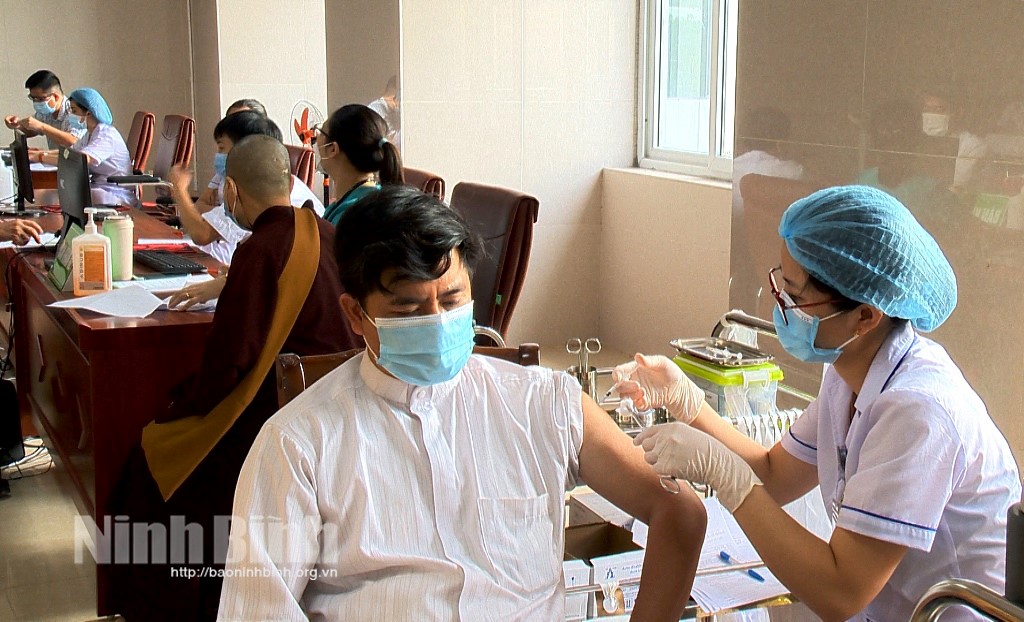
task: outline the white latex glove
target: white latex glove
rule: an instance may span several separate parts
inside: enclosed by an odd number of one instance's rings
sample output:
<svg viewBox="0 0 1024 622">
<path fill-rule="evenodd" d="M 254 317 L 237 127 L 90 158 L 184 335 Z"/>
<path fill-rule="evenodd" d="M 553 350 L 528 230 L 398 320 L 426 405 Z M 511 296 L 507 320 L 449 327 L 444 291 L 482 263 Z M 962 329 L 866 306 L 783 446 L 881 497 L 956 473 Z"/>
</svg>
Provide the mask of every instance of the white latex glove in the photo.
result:
<svg viewBox="0 0 1024 622">
<path fill-rule="evenodd" d="M 614 367 L 613 376 L 616 382 L 614 386 L 620 397 L 630 397 L 639 410 L 643 410 L 664 406 L 676 420 L 689 424 L 696 417 L 705 397 L 704 391 L 692 382 L 671 359 L 661 355 L 649 356 L 637 353 L 633 361 Z"/>
<path fill-rule="evenodd" d="M 730 512 L 734 512 L 744 501 L 755 485 L 761 485 L 760 481 L 746 462 L 715 438 L 699 430 L 680 423 L 670 423 L 650 427 L 643 431 L 634 439 L 634 444 L 644 447 L 646 461 L 654 466 L 655 471 L 661 475 L 674 477 L 691 482 L 710 485 L 715 490 L 720 501 Z"/>
</svg>

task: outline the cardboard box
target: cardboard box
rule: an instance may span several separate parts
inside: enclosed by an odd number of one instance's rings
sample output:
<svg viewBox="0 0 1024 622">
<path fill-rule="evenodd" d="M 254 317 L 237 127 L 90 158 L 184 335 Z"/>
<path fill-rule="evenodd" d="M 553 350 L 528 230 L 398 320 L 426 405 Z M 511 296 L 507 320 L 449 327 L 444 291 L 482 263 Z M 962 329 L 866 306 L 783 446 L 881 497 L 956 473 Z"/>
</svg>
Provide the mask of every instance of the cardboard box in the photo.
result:
<svg viewBox="0 0 1024 622">
<path fill-rule="evenodd" d="M 624 528 L 631 523 L 633 519 L 629 514 L 623 511 L 593 491 L 585 491 L 575 492 L 571 495 L 568 506 L 568 523 L 570 527 L 593 524 L 610 523 Z"/>
<path fill-rule="evenodd" d="M 573 561 L 585 561 L 590 571 L 587 596 L 587 617 L 600 617 L 628 613 L 632 610 L 639 587 L 636 583 L 621 586 L 622 581 L 639 579 L 645 551 L 633 543 L 631 533 L 623 528 L 607 523 L 569 527 L 565 533 L 565 565 Z M 606 596 L 600 586 L 614 580 L 620 581 L 620 588 L 610 595 L 614 602 L 604 603 Z M 580 571 L 579 564 L 572 564 L 574 574 Z M 574 595 L 567 595 L 567 617 L 569 613 L 569 598 Z M 573 600 L 574 607 L 578 607 L 578 601 Z M 574 575 L 574 581 L 578 581 L 578 575 Z"/>
</svg>

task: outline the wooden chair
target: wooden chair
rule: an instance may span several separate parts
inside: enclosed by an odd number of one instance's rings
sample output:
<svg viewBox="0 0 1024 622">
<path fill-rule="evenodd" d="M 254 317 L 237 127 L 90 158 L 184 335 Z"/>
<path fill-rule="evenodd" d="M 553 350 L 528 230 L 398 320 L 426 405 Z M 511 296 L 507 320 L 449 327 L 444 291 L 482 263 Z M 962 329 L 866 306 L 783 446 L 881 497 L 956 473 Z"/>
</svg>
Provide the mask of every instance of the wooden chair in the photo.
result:
<svg viewBox="0 0 1024 622">
<path fill-rule="evenodd" d="M 525 280 L 532 245 L 533 229 L 538 217 L 539 203 L 536 198 L 515 190 L 472 183 L 463 182 L 456 185 L 451 196 L 451 208 L 460 214 L 474 231 L 483 238 L 486 253 L 477 266 L 472 277 L 472 289 L 476 303 L 474 313 L 477 325 L 491 327 L 505 337 Z"/>
<path fill-rule="evenodd" d="M 333 354 L 301 356 L 286 353 L 278 356 L 275 365 L 278 402 L 279 408 L 285 405 L 318 380 L 364 350 L 360 348 Z M 497 358 L 522 365 L 539 365 L 539 345 L 527 343 L 516 347 L 474 347 L 474 353 Z"/>
<path fill-rule="evenodd" d="M 309 146 L 303 145 L 285 145 L 289 155 L 292 175 L 293 174 L 308 187 L 313 191 L 313 187 L 315 172 L 315 163 L 313 151 Z"/>
<path fill-rule="evenodd" d="M 131 165 L 134 174 L 142 174 L 145 169 L 152 144 L 155 128 L 155 115 L 151 112 L 139 110 L 135 113 L 128 137 L 127 145 L 131 159 Z"/>
<path fill-rule="evenodd" d="M 445 182 L 441 177 L 433 173 L 423 170 L 404 167 L 403 172 L 406 185 L 416 188 L 426 193 L 434 195 L 438 200 L 443 202 L 445 199 Z"/>
</svg>

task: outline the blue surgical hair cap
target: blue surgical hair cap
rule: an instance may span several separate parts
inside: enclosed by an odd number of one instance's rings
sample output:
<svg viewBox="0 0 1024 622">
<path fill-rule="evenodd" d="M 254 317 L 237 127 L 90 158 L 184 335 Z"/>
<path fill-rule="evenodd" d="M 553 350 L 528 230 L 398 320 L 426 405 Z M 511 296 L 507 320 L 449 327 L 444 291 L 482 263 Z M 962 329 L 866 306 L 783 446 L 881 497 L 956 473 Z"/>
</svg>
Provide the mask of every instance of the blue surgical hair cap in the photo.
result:
<svg viewBox="0 0 1024 622">
<path fill-rule="evenodd" d="M 113 124 L 113 119 L 112 114 L 106 102 L 99 92 L 91 88 L 80 88 L 71 92 L 67 97 L 89 112 L 96 118 L 98 122 L 106 124 Z"/>
<path fill-rule="evenodd" d="M 783 214 L 778 230 L 790 254 L 809 274 L 851 300 L 875 306 L 888 316 L 909 320 L 917 330 L 927 332 L 939 327 L 951 314 L 957 303 L 957 283 L 952 267 L 934 239 L 896 198 L 880 190 L 865 186 L 840 186 L 821 190 L 794 202 Z"/>
</svg>

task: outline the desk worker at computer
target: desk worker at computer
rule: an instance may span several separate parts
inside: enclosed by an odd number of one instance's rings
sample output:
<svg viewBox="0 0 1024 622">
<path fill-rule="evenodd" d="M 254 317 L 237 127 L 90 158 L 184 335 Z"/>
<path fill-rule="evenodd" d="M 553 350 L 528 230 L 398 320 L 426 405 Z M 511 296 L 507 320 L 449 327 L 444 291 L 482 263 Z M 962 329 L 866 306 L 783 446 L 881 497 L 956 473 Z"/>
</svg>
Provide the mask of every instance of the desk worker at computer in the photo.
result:
<svg viewBox="0 0 1024 622">
<path fill-rule="evenodd" d="M 581 481 L 651 527 L 633 620 L 678 620 L 687 602 L 707 521 L 701 503 L 689 488 L 669 495 L 629 439 L 569 374 L 471 354 L 474 338 L 470 276 L 482 244 L 461 217 L 428 194 L 402 186 L 389 186 L 350 207 L 337 229 L 336 252 L 344 293 L 339 302 L 353 331 L 366 339 L 367 350 L 346 362 L 288 404 L 263 427 L 246 460 L 236 489 L 231 538 L 220 612 L 221 620 L 317 619 L 326 620 L 563 620 L 564 493 Z M 268 537 L 268 525 L 287 526 L 287 538 Z"/>
<path fill-rule="evenodd" d="M 203 213 L 190 198 L 191 172 L 177 166 L 170 169 L 168 181 L 172 182 L 172 194 L 183 229 L 201 249 L 213 256 L 223 263 L 230 265 L 235 247 L 249 236 L 249 232 L 239 226 L 221 203 L 221 190 L 216 191 L 218 206 Z M 215 176 L 223 179 L 226 159 L 234 144 L 251 135 L 266 135 L 282 141 L 281 131 L 273 121 L 254 111 L 242 111 L 225 116 L 215 127 L 213 135 L 218 149 L 214 159 Z M 314 211 L 321 217 L 324 212 L 323 205 L 305 184 L 291 174 L 290 204 L 299 208 L 307 201 L 312 202 Z"/>
<path fill-rule="evenodd" d="M 86 133 L 71 146 L 72 150 L 87 155 L 90 174 L 91 199 L 94 205 L 137 205 L 138 199 L 134 188 L 118 186 L 107 181 L 107 177 L 132 174 L 130 156 L 124 139 L 113 125 L 113 117 L 107 104 L 99 92 L 91 88 L 79 88 L 69 95 L 72 125 L 86 129 Z M 29 158 L 42 163 L 56 165 L 58 155 L 56 151 L 32 153 Z"/>
<path fill-rule="evenodd" d="M 39 70 L 31 75 L 25 82 L 25 88 L 29 91 L 28 96 L 33 105 L 34 115 L 27 117 L 20 117 L 16 115 L 5 116 L 5 125 L 11 129 L 19 129 L 29 137 L 45 135 L 49 149 L 55 149 L 59 147 L 70 147 L 85 133 L 86 129 L 73 124 L 71 117 L 70 102 L 63 92 L 59 78 L 50 70 Z"/>
<path fill-rule="evenodd" d="M 289 158 L 283 144 L 267 135 L 243 138 L 232 150 L 226 167 L 225 199 L 235 219 L 253 235 L 237 251 L 238 260 L 225 281 L 198 374 L 174 391 L 169 411 L 161 413 L 143 431 L 141 449 L 130 457 L 110 509 L 112 514 L 126 514 L 132 522 L 167 525 L 176 515 L 201 526 L 204 544 L 202 561 L 193 559 L 197 567 L 217 566 L 213 552 L 215 517 L 229 517 L 238 472 L 260 427 L 278 409 L 273 362 L 280 351 L 306 355 L 332 353 L 360 347 L 364 344 L 346 325 L 338 301 L 343 292 L 332 253 L 334 228 L 307 209 L 295 209 L 289 205 Z M 115 595 L 116 608 L 128 620 L 214 620 L 220 591 L 220 578 L 188 579 L 172 573 L 172 565 L 140 563 L 112 568 L 121 584 L 129 587 Z M 154 559 L 166 561 L 167 550 L 153 550 Z"/>
<path fill-rule="evenodd" d="M 22 246 L 33 240 L 38 244 L 43 231 L 37 222 L 29 220 L 19 219 L 8 219 L 6 220 L 0 220 L 0 242 L 12 242 L 17 245 Z"/>
</svg>

